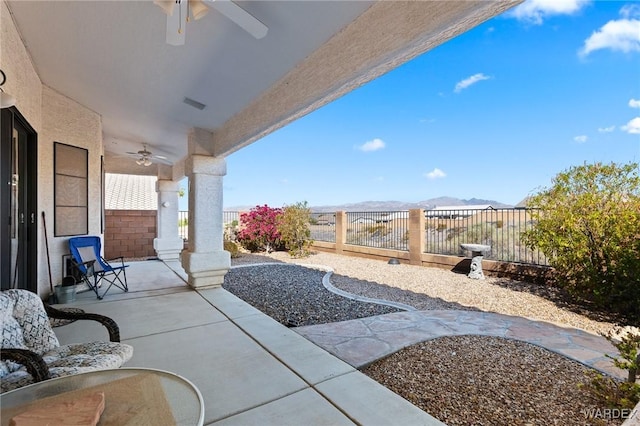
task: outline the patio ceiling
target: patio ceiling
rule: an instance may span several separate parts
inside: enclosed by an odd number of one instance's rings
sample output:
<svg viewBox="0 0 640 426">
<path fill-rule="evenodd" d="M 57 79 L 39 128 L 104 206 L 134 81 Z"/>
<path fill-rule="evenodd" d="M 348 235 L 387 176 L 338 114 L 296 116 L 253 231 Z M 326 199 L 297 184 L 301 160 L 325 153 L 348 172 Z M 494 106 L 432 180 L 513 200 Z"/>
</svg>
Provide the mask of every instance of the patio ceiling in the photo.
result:
<svg viewBox="0 0 640 426">
<path fill-rule="evenodd" d="M 107 172 L 155 173 L 155 169 L 137 166 L 132 158 L 122 161 L 123 154 L 140 150 L 144 142 L 153 153 L 165 156 L 170 163 L 179 165 L 187 153 L 187 134 L 191 128 L 203 128 L 213 132 L 212 144 L 204 149 L 214 155 L 225 156 L 391 69 L 517 4 L 520 0 L 490 1 L 425 1 L 411 2 L 389 1 L 236 1 L 240 6 L 269 27 L 267 37 L 257 40 L 212 7 L 205 17 L 187 24 L 185 46 L 170 46 L 165 43 L 166 17 L 161 9 L 149 1 L 10 1 L 8 5 L 43 83 L 102 115 Z M 186 96 L 207 106 L 203 111 L 182 102 Z"/>
</svg>

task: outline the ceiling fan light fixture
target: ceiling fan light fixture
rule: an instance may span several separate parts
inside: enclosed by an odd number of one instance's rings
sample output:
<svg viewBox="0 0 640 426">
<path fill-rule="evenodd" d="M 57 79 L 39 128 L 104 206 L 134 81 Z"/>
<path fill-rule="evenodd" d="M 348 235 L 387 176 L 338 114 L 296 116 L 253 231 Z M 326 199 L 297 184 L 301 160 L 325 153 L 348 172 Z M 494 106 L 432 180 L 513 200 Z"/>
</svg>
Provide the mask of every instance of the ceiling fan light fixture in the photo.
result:
<svg viewBox="0 0 640 426">
<path fill-rule="evenodd" d="M 148 158 L 144 158 L 143 165 L 146 167 L 150 166 L 152 163 L 152 161 Z"/>
<path fill-rule="evenodd" d="M 189 0 L 189 7 L 191 14 L 195 20 L 199 20 L 207 14 L 209 10 L 208 6 L 204 4 L 203 0 Z"/>
<path fill-rule="evenodd" d="M 173 12 L 176 2 L 175 0 L 154 0 L 153 3 L 158 6 L 163 10 L 166 15 L 171 16 L 173 15 Z"/>
<path fill-rule="evenodd" d="M 142 165 L 144 164 L 145 159 L 143 158 L 138 158 L 140 159 L 136 160 L 136 164 L 141 166 Z"/>
</svg>

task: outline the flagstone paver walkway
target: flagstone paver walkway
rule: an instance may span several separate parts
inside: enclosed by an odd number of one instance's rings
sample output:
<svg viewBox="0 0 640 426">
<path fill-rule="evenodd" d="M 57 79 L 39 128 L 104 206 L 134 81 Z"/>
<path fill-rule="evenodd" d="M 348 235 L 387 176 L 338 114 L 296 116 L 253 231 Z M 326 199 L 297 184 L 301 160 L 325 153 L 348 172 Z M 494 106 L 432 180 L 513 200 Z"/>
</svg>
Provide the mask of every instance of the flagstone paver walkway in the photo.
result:
<svg viewBox="0 0 640 426">
<path fill-rule="evenodd" d="M 299 327 L 293 330 L 356 368 L 360 368 L 410 345 L 439 337 L 457 335 L 482 335 L 516 339 L 540 346 L 622 379 L 626 377 L 625 372 L 615 367 L 612 362 L 605 354 L 617 356 L 618 352 L 605 338 L 577 329 L 562 327 L 546 322 L 494 313 L 470 311 L 443 310 L 401 312 L 334 323 Z"/>
</svg>

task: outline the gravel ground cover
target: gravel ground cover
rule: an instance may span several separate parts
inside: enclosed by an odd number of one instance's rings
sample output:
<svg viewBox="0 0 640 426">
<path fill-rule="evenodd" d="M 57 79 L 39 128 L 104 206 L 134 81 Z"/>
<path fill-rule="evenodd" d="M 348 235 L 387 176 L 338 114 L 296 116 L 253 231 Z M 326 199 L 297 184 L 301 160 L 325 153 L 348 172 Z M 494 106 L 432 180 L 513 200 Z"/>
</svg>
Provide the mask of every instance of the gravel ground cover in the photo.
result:
<svg viewBox="0 0 640 426">
<path fill-rule="evenodd" d="M 581 364 L 531 344 L 497 337 L 477 336 L 456 336 L 439 338 L 408 347 L 363 369 L 364 373 L 448 425 L 505 425 L 613 425 L 622 423 L 621 419 L 588 418 L 598 406 L 578 385 L 587 382 L 585 373 L 588 369 Z"/>
<path fill-rule="evenodd" d="M 589 369 L 581 364 L 557 354 L 527 343 L 487 336 L 451 336 L 424 342 L 404 349 L 367 367 L 363 372 L 449 425 L 585 425 L 622 424 L 622 419 L 589 418 L 584 414 L 607 408 L 597 404 L 579 387 L 586 382 L 585 373 Z M 585 307 L 573 305 L 563 292 L 539 286 L 502 279 L 470 280 L 465 275 L 439 269 L 405 265 L 389 265 L 385 262 L 323 253 L 317 253 L 306 259 L 292 259 L 285 253 L 276 252 L 268 255 L 245 255 L 231 261 L 234 265 L 279 262 L 329 266 L 335 271 L 331 278 L 332 285 L 351 293 L 409 304 L 421 310 L 440 309 L 480 310 L 524 317 L 582 329 L 595 334 L 608 331 L 613 324 L 604 316 L 590 313 Z M 376 314 L 374 308 L 358 308 L 359 302 L 341 304 L 339 308 L 331 308 L 332 304 L 344 299 L 325 290 L 321 283 L 322 273 L 314 269 L 266 266 L 232 269 L 223 287 L 230 289 L 236 285 L 239 297 L 255 306 L 283 323 L 288 323 L 287 315 L 294 311 L 299 325 L 341 320 Z M 298 296 L 307 296 L 304 304 L 297 301 Z"/>
<path fill-rule="evenodd" d="M 227 290 L 274 319 L 288 327 L 321 324 L 390 313 L 399 311 L 398 309 L 373 303 L 364 303 L 348 299 L 330 292 L 322 284 L 322 278 L 326 272 L 294 265 L 266 265 L 232 269 L 225 277 L 223 287 Z"/>
<path fill-rule="evenodd" d="M 489 277 L 485 280 L 471 280 L 464 274 L 454 273 L 448 270 L 410 265 L 390 265 L 383 261 L 344 256 L 319 251 L 306 259 L 294 259 L 284 252 L 275 252 L 268 255 L 252 255 L 250 262 L 282 262 L 313 265 L 321 265 L 331 267 L 335 272 L 331 279 L 334 286 L 351 293 L 409 304 L 420 310 L 431 309 L 471 309 L 517 316 L 554 323 L 567 327 L 578 328 L 596 334 L 610 330 L 614 320 L 601 313 L 591 312 L 587 307 L 573 303 L 567 295 L 558 289 L 501 278 Z M 239 263 L 245 261 L 238 259 Z"/>
</svg>

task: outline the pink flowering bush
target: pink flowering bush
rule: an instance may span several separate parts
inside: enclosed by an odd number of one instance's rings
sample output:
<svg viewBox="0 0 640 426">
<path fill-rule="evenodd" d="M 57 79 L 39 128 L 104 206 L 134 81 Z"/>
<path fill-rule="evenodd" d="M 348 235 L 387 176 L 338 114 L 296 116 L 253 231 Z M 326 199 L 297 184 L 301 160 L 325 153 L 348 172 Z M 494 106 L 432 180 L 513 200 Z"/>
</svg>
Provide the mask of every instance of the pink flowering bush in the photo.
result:
<svg viewBox="0 0 640 426">
<path fill-rule="evenodd" d="M 252 252 L 264 251 L 269 252 L 282 248 L 281 234 L 278 230 L 279 217 L 282 213 L 281 208 L 271 208 L 266 205 L 253 207 L 248 213 L 242 213 L 240 216 L 240 230 L 237 236 L 237 240 L 243 247 Z"/>
</svg>

